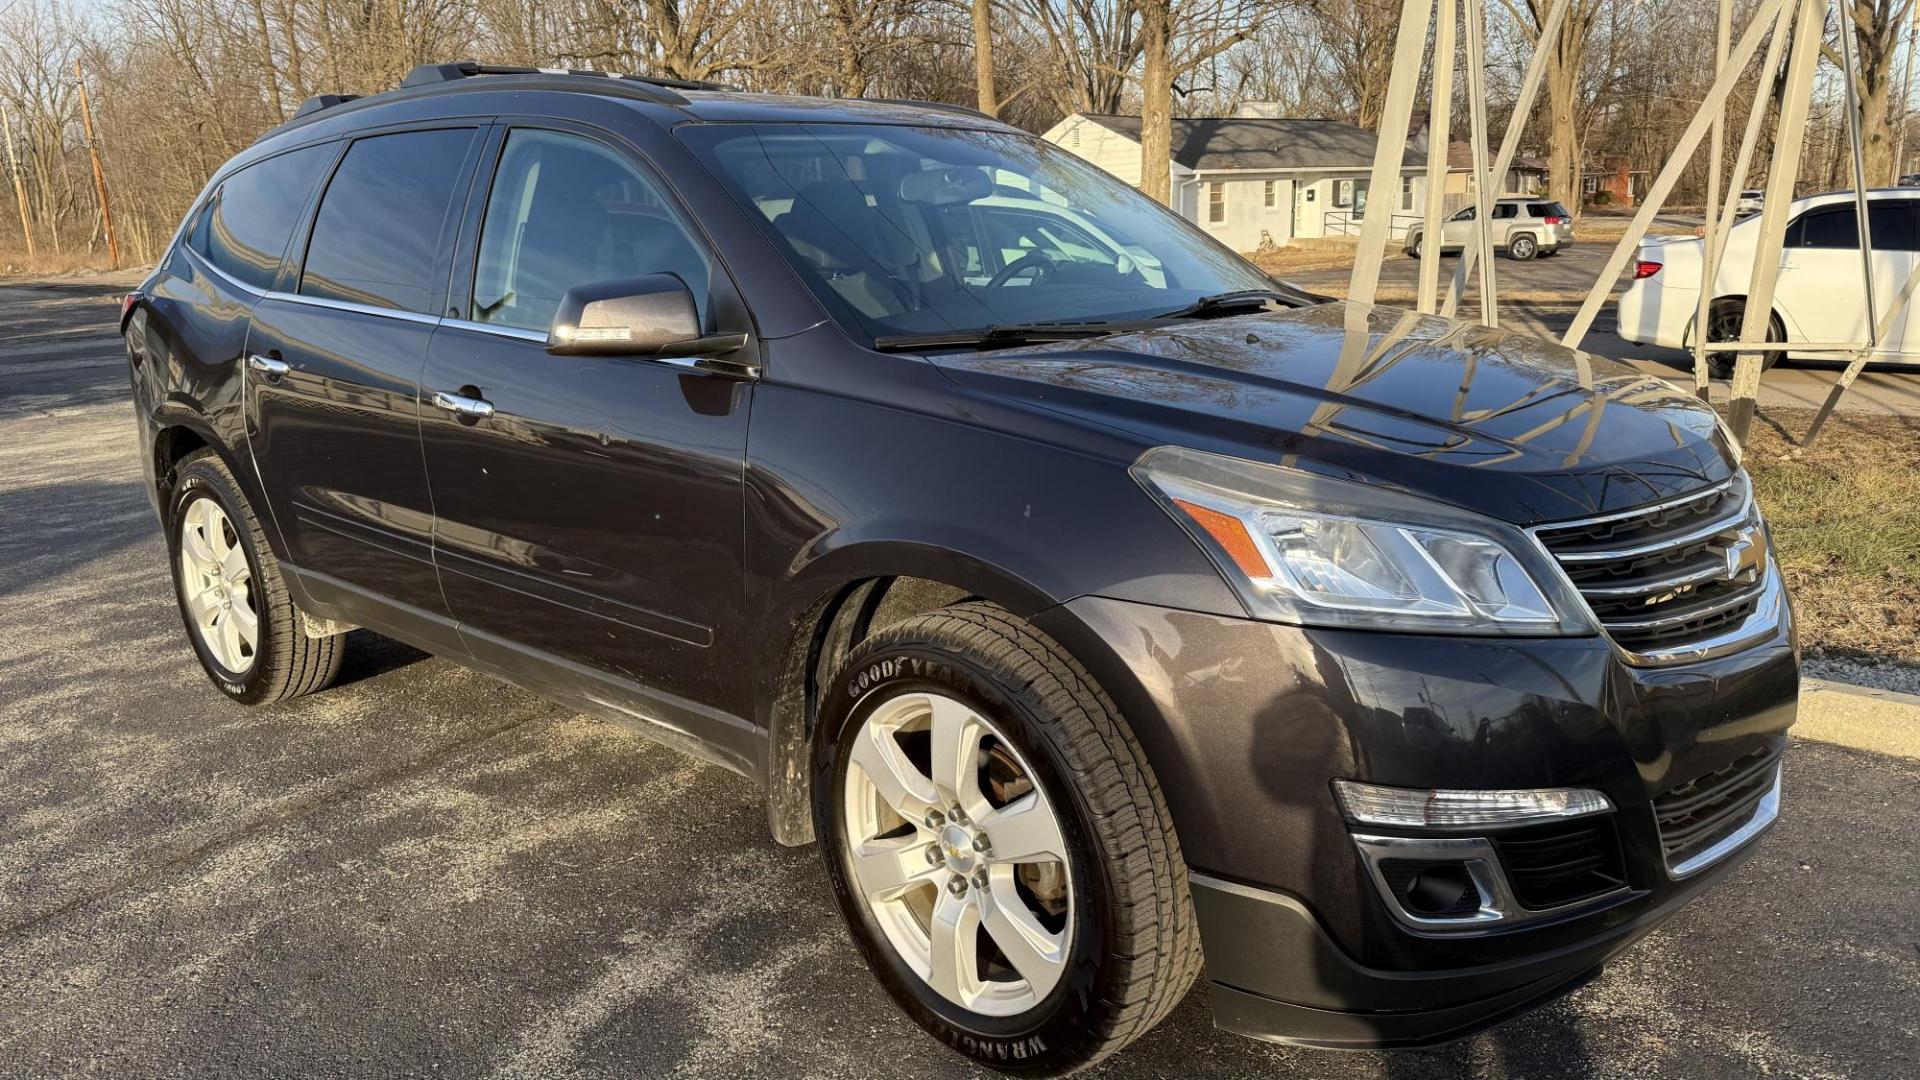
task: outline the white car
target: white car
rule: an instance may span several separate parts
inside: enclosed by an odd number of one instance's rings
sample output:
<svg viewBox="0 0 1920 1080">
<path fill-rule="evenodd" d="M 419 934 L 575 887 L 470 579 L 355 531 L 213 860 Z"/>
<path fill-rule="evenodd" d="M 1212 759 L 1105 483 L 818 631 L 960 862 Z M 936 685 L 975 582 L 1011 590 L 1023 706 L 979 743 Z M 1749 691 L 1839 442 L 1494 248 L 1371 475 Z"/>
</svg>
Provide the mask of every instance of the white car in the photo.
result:
<svg viewBox="0 0 1920 1080">
<path fill-rule="evenodd" d="M 1737 216 L 1748 216 L 1759 213 L 1764 208 L 1764 191 L 1750 189 L 1741 191 L 1736 201 L 1735 212 Z"/>
<path fill-rule="evenodd" d="M 1797 199 L 1791 207 L 1768 334 L 1770 342 L 1864 343 L 1869 332 L 1853 193 L 1839 192 Z M 1639 249 L 1632 282 L 1618 302 L 1618 333 L 1628 342 L 1680 349 L 1690 347 L 1701 281 L 1704 240 L 1695 238 L 1657 238 L 1643 241 Z M 1883 319 L 1920 255 L 1920 189 L 1888 189 L 1868 192 L 1876 311 Z M 1713 285 L 1709 321 L 1709 341 L 1731 341 L 1739 337 L 1761 219 L 1749 216 L 1731 229 L 1726 253 Z M 1920 360 L 1920 305 L 1907 304 L 1870 357 L 1905 362 Z M 1722 377 L 1731 370 L 1732 354 L 1715 355 L 1710 369 Z M 1767 353 L 1768 367 L 1783 354 Z"/>
</svg>

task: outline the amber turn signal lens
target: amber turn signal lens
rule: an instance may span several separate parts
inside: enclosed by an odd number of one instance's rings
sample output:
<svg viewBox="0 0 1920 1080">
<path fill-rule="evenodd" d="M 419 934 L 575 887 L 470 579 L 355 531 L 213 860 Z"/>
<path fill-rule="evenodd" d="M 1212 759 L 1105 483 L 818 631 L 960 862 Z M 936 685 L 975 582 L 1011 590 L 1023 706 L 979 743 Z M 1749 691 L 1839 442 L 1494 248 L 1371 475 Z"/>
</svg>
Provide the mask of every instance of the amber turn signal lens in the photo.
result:
<svg viewBox="0 0 1920 1080">
<path fill-rule="evenodd" d="M 1220 544 L 1239 569 L 1251 579 L 1259 580 L 1271 577 L 1274 572 L 1239 518 L 1184 500 L 1175 498 L 1174 502 Z"/>
</svg>

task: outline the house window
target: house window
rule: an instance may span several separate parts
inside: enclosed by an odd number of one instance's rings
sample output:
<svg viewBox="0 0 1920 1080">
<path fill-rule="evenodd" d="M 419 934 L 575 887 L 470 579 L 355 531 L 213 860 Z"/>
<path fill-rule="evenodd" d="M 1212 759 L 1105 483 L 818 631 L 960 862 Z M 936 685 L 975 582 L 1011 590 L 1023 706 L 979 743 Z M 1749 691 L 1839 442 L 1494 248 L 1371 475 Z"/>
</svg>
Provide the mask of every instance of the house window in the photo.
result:
<svg viewBox="0 0 1920 1080">
<path fill-rule="evenodd" d="M 1584 193 L 1591 195 L 1596 193 L 1598 189 L 1598 177 L 1595 175 L 1588 175 L 1583 178 L 1583 187 Z"/>
<path fill-rule="evenodd" d="M 1267 208 L 1272 208 L 1276 206 L 1276 181 L 1270 180 L 1264 181 L 1264 206 Z"/>
<path fill-rule="evenodd" d="M 1401 210 L 1408 211 L 1413 209 L 1415 204 L 1414 177 L 1408 176 L 1402 178 L 1401 193 Z"/>
<path fill-rule="evenodd" d="M 1208 200 L 1207 219 L 1210 225 L 1225 222 L 1225 185 L 1220 182 L 1210 182 L 1208 186 Z"/>
</svg>

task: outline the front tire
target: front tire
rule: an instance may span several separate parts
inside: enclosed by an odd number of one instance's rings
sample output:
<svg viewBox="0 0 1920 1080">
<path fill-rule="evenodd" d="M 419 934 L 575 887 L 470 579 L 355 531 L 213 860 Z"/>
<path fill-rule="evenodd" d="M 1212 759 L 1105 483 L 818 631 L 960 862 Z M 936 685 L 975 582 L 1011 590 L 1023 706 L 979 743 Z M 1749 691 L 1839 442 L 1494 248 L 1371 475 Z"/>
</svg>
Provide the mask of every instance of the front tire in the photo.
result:
<svg viewBox="0 0 1920 1080">
<path fill-rule="evenodd" d="M 233 700 L 249 705 L 275 702 L 324 689 L 338 674 L 344 653 L 344 635 L 315 638 L 306 636 L 255 514 L 224 462 L 208 449 L 189 455 L 178 468 L 167 518 L 170 560 L 178 605 L 197 658 L 215 686 Z"/>
<path fill-rule="evenodd" d="M 1032 627 L 995 605 L 970 601 L 894 624 L 856 647 L 826 692 L 814 748 L 813 811 L 831 879 L 858 948 L 897 1004 L 926 1030 L 977 1062 L 1020 1075 L 1058 1076 L 1112 1054 L 1152 1028 L 1179 1003 L 1201 968 L 1200 943 L 1177 839 L 1152 770 L 1113 704 L 1071 656 Z"/>
</svg>

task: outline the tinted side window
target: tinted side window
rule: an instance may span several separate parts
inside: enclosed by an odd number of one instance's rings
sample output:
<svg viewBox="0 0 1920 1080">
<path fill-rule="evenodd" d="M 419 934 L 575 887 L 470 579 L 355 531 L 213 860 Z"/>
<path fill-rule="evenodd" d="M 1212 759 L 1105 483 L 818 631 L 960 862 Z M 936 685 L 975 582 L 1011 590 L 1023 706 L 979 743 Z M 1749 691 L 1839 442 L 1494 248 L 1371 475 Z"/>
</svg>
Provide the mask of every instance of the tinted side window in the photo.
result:
<svg viewBox="0 0 1920 1080">
<path fill-rule="evenodd" d="M 1813 248 L 1830 248 L 1859 249 L 1855 215 L 1852 205 L 1814 210 L 1804 216 L 1801 237 L 1801 246 Z"/>
<path fill-rule="evenodd" d="M 1494 205 L 1491 216 L 1493 220 L 1511 219 L 1516 217 L 1518 212 L 1517 205 L 1509 203 L 1500 203 Z"/>
<path fill-rule="evenodd" d="M 1877 250 L 1915 250 L 1920 244 L 1916 244 L 1916 205 L 1908 200 L 1875 200 L 1869 203 L 1869 220 L 1872 246 Z"/>
<path fill-rule="evenodd" d="M 443 235 L 473 133 L 471 128 L 400 133 L 362 138 L 353 143 L 328 186 L 317 213 L 299 288 L 300 294 L 430 314 L 437 303 L 436 273 Z"/>
<path fill-rule="evenodd" d="M 206 221 L 204 241 L 192 245 L 219 269 L 242 283 L 266 291 L 277 275 L 289 239 L 322 171 L 330 163 L 336 147 L 320 144 L 277 156 L 244 168 L 224 181 Z"/>
<path fill-rule="evenodd" d="M 660 191 L 620 154 L 587 138 L 555 132 L 524 129 L 511 132 L 496 172 L 484 220 L 473 288 L 473 321 L 546 331 L 564 293 L 573 286 L 660 273 L 672 273 L 689 287 L 704 320 L 709 284 L 709 262 Z"/>
</svg>

